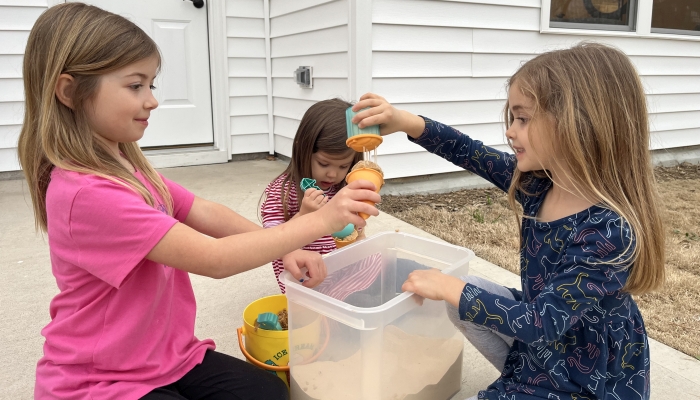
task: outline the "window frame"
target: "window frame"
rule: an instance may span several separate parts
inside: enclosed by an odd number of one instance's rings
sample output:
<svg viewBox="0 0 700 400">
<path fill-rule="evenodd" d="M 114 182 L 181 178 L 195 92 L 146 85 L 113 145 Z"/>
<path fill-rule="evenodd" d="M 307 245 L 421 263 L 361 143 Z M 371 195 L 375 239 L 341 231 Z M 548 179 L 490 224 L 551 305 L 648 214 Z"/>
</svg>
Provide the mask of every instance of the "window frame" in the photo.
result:
<svg viewBox="0 0 700 400">
<path fill-rule="evenodd" d="M 584 24 L 577 24 L 571 23 L 571 28 L 561 27 L 568 23 L 557 22 L 555 27 L 550 27 L 550 22 L 551 0 L 543 0 L 541 8 L 540 29 L 540 33 L 547 34 L 555 34 L 585 36 L 599 36 L 630 37 L 660 39 L 666 39 L 688 41 L 700 41 L 700 32 L 657 28 L 651 28 L 652 16 L 653 0 L 636 0 L 636 13 L 632 16 L 633 20 L 631 25 L 633 30 L 625 30 L 613 29 L 614 25 L 601 25 L 601 28 L 595 29 L 586 29 Z"/>
</svg>

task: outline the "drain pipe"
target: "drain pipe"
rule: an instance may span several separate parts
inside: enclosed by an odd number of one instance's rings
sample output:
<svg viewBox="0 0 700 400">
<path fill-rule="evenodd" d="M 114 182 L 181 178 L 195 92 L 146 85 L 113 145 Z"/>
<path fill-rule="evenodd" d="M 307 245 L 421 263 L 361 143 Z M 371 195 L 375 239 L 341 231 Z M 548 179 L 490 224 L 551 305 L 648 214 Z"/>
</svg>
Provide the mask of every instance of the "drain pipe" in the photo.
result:
<svg viewBox="0 0 700 400">
<path fill-rule="evenodd" d="M 268 134 L 268 146 L 269 150 L 268 152 L 271 156 L 275 156 L 274 135 L 274 121 L 273 104 L 272 81 L 271 54 L 271 41 L 270 37 L 271 33 L 270 25 L 270 7 L 269 0 L 264 0 L 263 4 L 264 6 L 265 43 L 266 70 L 267 86 L 267 98 Z"/>
</svg>

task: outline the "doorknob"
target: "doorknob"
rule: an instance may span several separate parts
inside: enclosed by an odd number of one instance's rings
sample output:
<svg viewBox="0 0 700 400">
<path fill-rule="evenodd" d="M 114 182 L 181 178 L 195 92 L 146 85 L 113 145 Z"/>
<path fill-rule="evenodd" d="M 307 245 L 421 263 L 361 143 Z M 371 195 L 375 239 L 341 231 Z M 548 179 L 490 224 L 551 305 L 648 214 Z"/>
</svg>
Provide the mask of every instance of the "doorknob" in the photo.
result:
<svg viewBox="0 0 700 400">
<path fill-rule="evenodd" d="M 188 0 L 192 2 L 195 8 L 200 8 L 204 7 L 204 0 Z"/>
</svg>

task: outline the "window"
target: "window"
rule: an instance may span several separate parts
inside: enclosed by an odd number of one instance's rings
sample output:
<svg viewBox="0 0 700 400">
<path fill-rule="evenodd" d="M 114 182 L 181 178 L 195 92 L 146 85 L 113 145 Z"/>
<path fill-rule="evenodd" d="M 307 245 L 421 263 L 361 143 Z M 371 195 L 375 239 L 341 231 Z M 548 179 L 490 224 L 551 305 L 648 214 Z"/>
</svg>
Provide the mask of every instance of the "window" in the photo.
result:
<svg viewBox="0 0 700 400">
<path fill-rule="evenodd" d="M 683 34 L 700 35 L 700 0 L 653 0 L 651 28 L 651 32 L 656 33 Z"/>
<path fill-rule="evenodd" d="M 600 36 L 642 37 L 700 41 L 700 0 L 541 0 L 541 33 Z"/>
<path fill-rule="evenodd" d="M 549 17 L 550 27 L 560 28 L 564 28 L 625 31 L 635 31 L 635 12 L 637 0 L 551 0 L 550 13 Z M 693 1 L 698 2 L 699 0 L 677 0 L 680 1 Z"/>
</svg>

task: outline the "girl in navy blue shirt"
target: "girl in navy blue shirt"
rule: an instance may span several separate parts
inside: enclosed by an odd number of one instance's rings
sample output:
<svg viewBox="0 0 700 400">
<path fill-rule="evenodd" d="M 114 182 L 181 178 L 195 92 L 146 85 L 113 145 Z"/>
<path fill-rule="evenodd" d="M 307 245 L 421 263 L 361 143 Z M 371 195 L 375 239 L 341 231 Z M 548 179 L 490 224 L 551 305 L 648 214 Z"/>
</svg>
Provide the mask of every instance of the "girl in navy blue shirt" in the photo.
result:
<svg viewBox="0 0 700 400">
<path fill-rule="evenodd" d="M 353 121 L 361 127 L 379 124 L 383 135 L 398 131 L 407 132 L 409 140 L 467 170 L 474 172 L 508 193 L 509 200 L 520 222 L 520 263 L 522 291 L 507 288 L 473 276 L 454 278 L 434 270 L 414 271 L 402 287 L 427 298 L 446 301 L 453 322 L 493 365 L 503 372 L 500 377 L 473 399 L 649 399 L 649 345 L 642 317 L 632 296 L 660 288 L 664 278 L 664 240 L 649 148 L 650 141 L 645 96 L 639 77 L 628 58 L 620 51 L 604 45 L 587 43 L 543 54 L 524 64 L 508 81 L 508 99 L 505 109 L 507 138 L 514 154 L 501 152 L 443 124 L 395 108 L 378 95 L 365 94 L 353 109 L 372 108 L 357 114 Z"/>
</svg>

